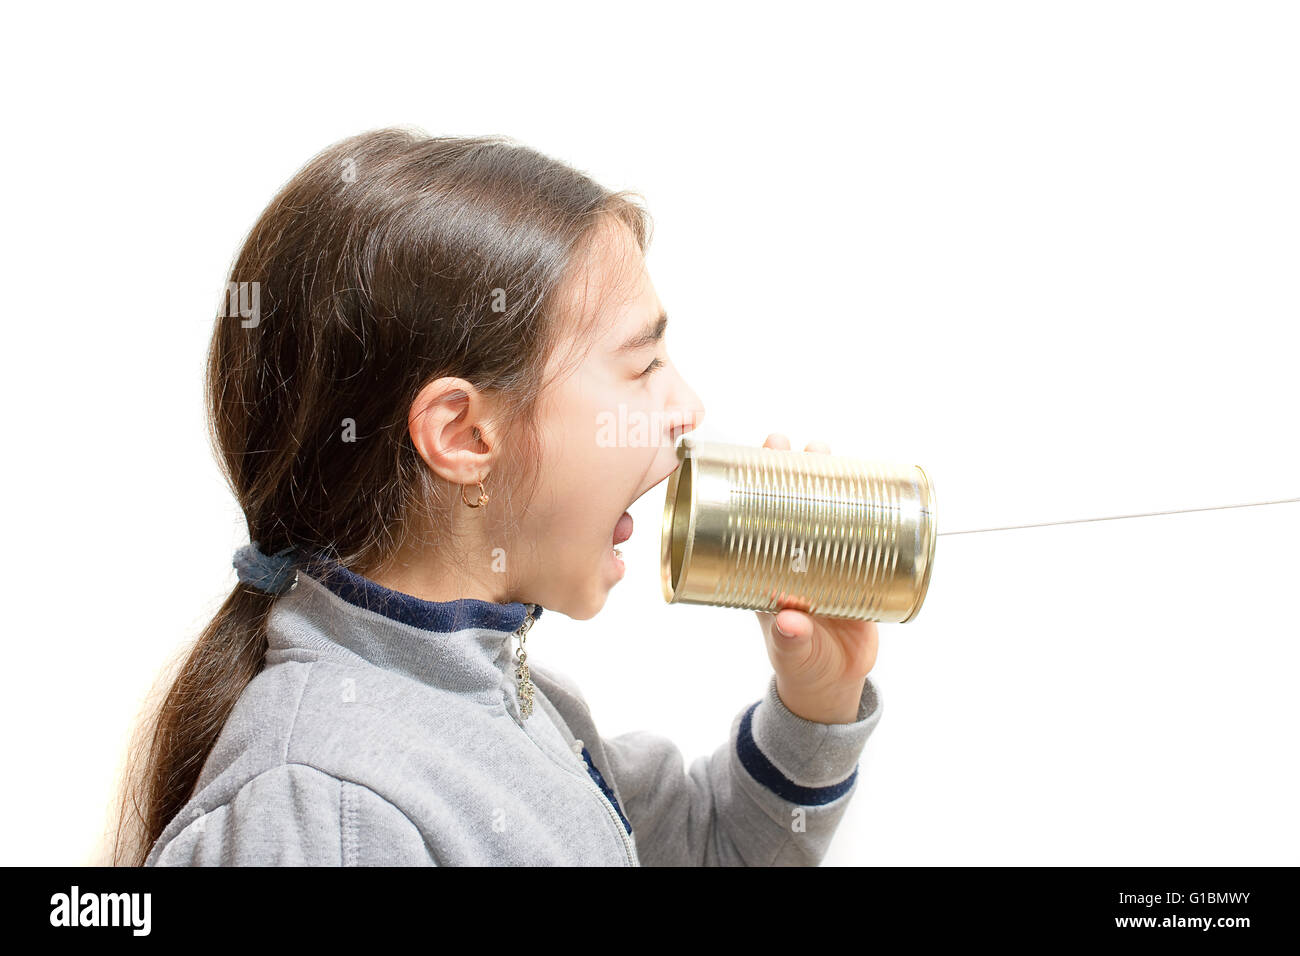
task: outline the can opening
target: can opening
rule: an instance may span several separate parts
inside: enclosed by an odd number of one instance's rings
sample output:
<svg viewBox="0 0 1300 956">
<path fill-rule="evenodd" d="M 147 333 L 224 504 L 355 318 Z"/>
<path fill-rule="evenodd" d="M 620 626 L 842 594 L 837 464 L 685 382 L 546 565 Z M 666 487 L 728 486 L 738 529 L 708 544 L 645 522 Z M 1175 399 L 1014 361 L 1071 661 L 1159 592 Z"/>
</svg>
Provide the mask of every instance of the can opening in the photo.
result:
<svg viewBox="0 0 1300 956">
<path fill-rule="evenodd" d="M 693 461 L 687 456 L 672 477 L 668 500 L 669 513 L 665 522 L 668 534 L 669 588 L 675 592 L 680 580 L 689 533 L 692 492 Z"/>
</svg>

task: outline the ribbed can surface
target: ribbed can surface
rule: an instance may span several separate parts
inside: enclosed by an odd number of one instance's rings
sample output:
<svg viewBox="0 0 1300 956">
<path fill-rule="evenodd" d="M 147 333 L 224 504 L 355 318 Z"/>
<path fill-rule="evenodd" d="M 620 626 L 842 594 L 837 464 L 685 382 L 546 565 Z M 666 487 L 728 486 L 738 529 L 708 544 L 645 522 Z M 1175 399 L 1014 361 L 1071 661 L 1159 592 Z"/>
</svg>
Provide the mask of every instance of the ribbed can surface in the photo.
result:
<svg viewBox="0 0 1300 956">
<path fill-rule="evenodd" d="M 688 435 L 678 445 L 679 468 L 669 478 L 661 534 L 661 574 L 664 598 L 670 603 L 703 604 L 774 612 L 789 607 L 828 617 L 901 623 L 914 619 L 925 598 L 933 564 L 937 530 L 934 485 L 920 466 L 696 440 Z"/>
</svg>

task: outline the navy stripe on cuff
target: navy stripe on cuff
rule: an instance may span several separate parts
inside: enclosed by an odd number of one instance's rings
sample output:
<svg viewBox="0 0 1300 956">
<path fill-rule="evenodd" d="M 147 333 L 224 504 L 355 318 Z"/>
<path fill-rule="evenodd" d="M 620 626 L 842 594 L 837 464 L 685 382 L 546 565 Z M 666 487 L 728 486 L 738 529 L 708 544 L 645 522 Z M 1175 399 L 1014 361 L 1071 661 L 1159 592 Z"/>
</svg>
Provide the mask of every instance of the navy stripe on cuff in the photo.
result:
<svg viewBox="0 0 1300 956">
<path fill-rule="evenodd" d="M 737 742 L 737 752 L 742 765 L 755 780 L 783 799 L 799 805 L 814 806 L 830 803 L 844 795 L 853 785 L 858 773 L 857 764 L 849 776 L 839 783 L 822 787 L 809 787 L 800 785 L 788 779 L 760 750 L 752 736 L 752 716 L 760 701 L 750 706 L 744 714 L 740 724 Z"/>
</svg>

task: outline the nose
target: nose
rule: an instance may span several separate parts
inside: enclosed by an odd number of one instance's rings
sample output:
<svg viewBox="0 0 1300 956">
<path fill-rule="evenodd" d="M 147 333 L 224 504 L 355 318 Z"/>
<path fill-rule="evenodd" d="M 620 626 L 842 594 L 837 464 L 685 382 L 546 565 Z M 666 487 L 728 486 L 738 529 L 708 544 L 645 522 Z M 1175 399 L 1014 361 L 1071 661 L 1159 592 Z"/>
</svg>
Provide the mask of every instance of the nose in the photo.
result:
<svg viewBox="0 0 1300 956">
<path fill-rule="evenodd" d="M 699 397 L 684 380 L 680 380 L 681 394 L 672 421 L 669 439 L 674 445 L 679 437 L 699 427 L 704 418 L 705 410 L 703 403 Z"/>
</svg>

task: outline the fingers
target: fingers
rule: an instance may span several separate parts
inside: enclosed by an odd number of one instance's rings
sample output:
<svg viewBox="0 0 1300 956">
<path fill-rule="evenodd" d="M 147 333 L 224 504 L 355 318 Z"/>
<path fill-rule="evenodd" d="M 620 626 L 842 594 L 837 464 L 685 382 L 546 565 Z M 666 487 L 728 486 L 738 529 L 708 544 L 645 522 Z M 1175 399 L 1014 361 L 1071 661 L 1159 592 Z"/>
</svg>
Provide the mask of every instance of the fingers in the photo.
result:
<svg viewBox="0 0 1300 956">
<path fill-rule="evenodd" d="M 780 433 L 771 433 L 767 437 L 762 447 L 780 450 L 790 450 L 791 446 L 788 437 Z M 812 441 L 807 444 L 804 450 L 808 452 L 830 454 L 831 450 L 828 444 L 822 441 Z"/>
</svg>

